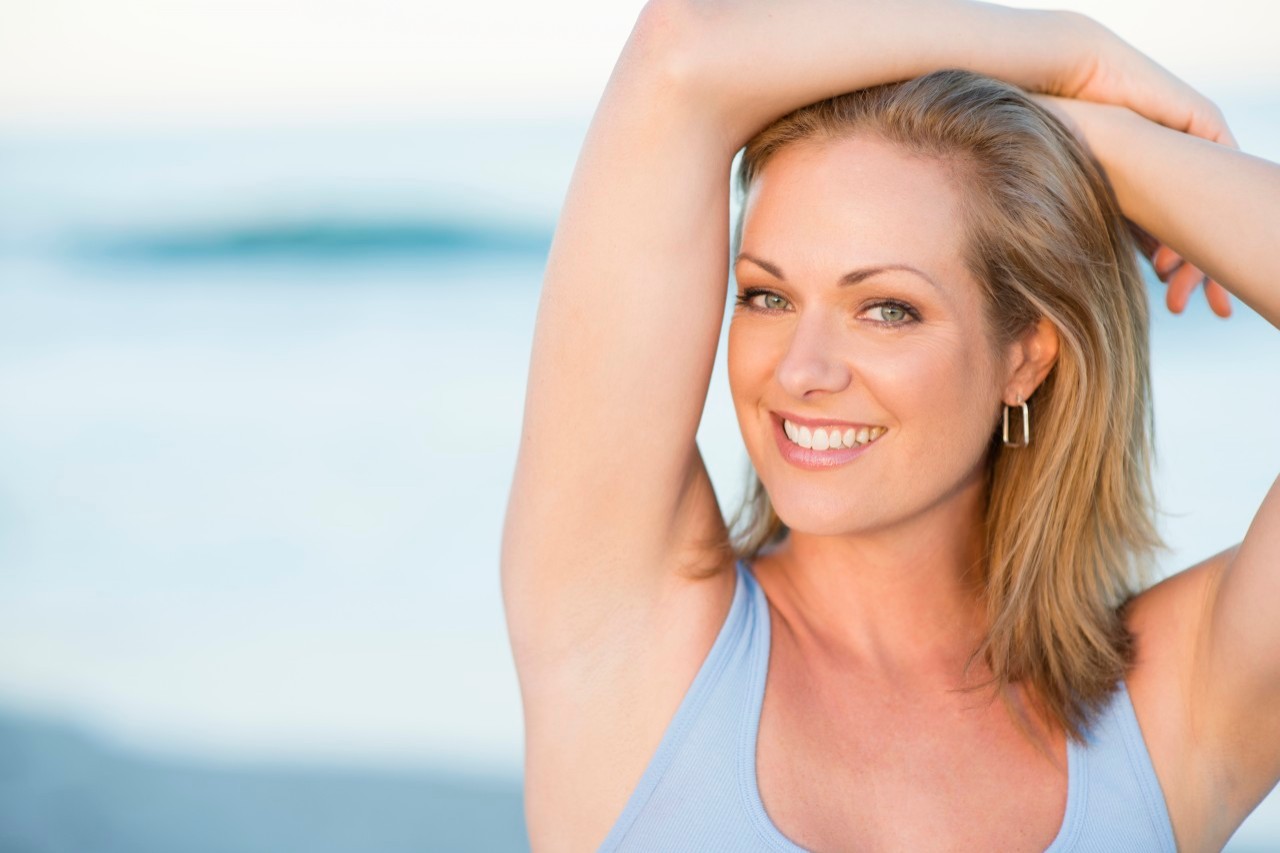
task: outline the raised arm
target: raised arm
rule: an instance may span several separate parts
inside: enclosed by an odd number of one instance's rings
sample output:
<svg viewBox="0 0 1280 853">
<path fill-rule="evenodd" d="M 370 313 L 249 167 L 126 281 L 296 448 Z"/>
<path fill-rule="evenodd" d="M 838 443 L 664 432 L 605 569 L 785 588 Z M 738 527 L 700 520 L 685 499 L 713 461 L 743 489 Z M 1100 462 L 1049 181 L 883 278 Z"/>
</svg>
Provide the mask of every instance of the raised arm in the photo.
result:
<svg viewBox="0 0 1280 853">
<path fill-rule="evenodd" d="M 1183 696 L 1188 697 L 1192 729 L 1183 740 L 1201 771 L 1195 774 L 1205 784 L 1201 799 L 1218 833 L 1214 840 L 1222 843 L 1280 778 L 1280 623 L 1274 610 L 1280 598 L 1280 483 L 1279 479 L 1263 501 L 1241 544 L 1195 568 L 1194 573 L 1204 573 L 1203 582 L 1180 585 L 1185 590 L 1197 590 L 1196 600 L 1171 619 L 1192 635 L 1174 641 L 1186 649 L 1182 659 Z M 1274 249 L 1280 215 L 1280 165 L 1153 124 L 1125 109 L 1047 98 L 1042 100 L 1072 122 L 1107 172 L 1126 215 L 1215 278 L 1234 295 L 1280 329 L 1280 255 Z M 1170 282 L 1170 303 L 1184 298 L 1172 289 L 1180 284 L 1177 271 Z M 1243 428 L 1224 413 L 1224 427 Z M 1274 384 L 1256 391 L 1274 394 L 1280 386 Z"/>
<path fill-rule="evenodd" d="M 969 0 L 897 0 L 893 3 L 828 0 L 685 0 L 686 15 L 697 29 L 683 63 L 688 78 L 702 81 L 705 95 L 718 108 L 719 122 L 733 151 L 774 118 L 815 100 L 879 83 L 908 79 L 942 68 L 963 68 L 996 77 L 1034 92 L 1124 106 L 1164 126 L 1221 142 L 1234 142 L 1215 104 L 1095 21 L 1075 12 L 1017 9 Z"/>
</svg>

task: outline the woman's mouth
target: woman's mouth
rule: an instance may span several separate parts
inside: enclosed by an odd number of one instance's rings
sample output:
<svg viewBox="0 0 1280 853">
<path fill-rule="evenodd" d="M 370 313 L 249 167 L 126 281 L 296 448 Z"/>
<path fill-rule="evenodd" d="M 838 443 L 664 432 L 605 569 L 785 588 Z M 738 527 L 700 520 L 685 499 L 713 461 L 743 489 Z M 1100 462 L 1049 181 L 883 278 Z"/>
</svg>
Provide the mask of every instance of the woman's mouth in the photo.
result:
<svg viewBox="0 0 1280 853">
<path fill-rule="evenodd" d="M 776 440 L 781 454 L 787 461 L 799 467 L 811 470 L 821 470 L 848 463 L 869 450 L 888 430 L 883 426 L 864 424 L 799 424 L 774 413 L 772 417 Z"/>
<path fill-rule="evenodd" d="M 885 431 L 885 427 L 875 426 L 847 427 L 836 425 L 813 427 L 798 425 L 784 418 L 783 423 L 785 434 L 792 442 L 803 448 L 821 451 L 830 449 L 851 448 L 868 444 L 881 436 Z"/>
</svg>

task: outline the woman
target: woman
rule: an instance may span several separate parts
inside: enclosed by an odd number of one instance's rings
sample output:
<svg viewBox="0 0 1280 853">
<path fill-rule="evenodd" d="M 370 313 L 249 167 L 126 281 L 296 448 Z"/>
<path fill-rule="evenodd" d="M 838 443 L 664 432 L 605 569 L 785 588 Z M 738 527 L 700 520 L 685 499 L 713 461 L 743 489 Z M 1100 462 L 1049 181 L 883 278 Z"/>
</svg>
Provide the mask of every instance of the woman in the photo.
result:
<svg viewBox="0 0 1280 853">
<path fill-rule="evenodd" d="M 526 811 L 533 849 L 736 850 L 1217 850 L 1280 777 L 1280 628 L 1261 605 L 1280 588 L 1280 490 L 1272 489 L 1243 543 L 1133 596 L 1146 553 L 1157 543 L 1150 517 L 1146 312 L 1124 216 L 1165 244 L 1152 257 L 1177 312 L 1200 281 L 1216 312 L 1227 314 L 1224 288 L 1280 326 L 1280 272 L 1264 241 L 1280 211 L 1280 167 L 1239 153 L 1214 106 L 1084 17 L 960 2 L 654 2 L 645 7 L 616 67 L 584 143 L 549 258 L 534 342 L 523 435 L 503 539 L 502 584 L 526 717 Z M 741 537 L 732 542 L 694 440 L 723 318 L 730 161 L 743 146 L 744 213 L 732 252 L 738 289 L 729 341 L 729 377 L 743 438 L 759 481 Z"/>
</svg>

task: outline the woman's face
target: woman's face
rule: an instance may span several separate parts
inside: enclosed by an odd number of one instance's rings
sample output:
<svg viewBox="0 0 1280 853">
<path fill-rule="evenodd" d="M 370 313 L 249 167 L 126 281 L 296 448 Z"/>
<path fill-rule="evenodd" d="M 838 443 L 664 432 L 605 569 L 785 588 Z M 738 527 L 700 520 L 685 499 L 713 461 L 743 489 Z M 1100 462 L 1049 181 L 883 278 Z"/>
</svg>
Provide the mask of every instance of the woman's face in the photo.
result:
<svg viewBox="0 0 1280 853">
<path fill-rule="evenodd" d="M 748 453 L 780 519 L 794 530 L 827 535 L 882 529 L 912 519 L 980 483 L 984 453 L 995 428 L 1008 371 L 994 350 L 984 320 L 981 290 L 964 265 L 958 189 L 942 162 L 912 156 L 879 138 L 857 137 L 833 142 L 792 144 L 771 157 L 747 196 L 740 254 L 735 264 L 739 300 L 730 325 L 728 359 L 731 392 Z M 784 417 L 796 423 L 798 444 L 787 438 Z M 839 433 L 841 448 L 830 449 L 831 433 Z"/>
</svg>

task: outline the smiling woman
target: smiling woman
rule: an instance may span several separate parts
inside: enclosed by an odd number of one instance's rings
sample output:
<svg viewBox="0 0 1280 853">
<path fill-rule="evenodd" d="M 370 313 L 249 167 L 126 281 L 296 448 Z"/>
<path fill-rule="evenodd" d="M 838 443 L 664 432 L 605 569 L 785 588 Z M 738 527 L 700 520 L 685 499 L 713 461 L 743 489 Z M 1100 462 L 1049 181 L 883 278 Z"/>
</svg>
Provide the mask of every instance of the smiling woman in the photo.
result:
<svg viewBox="0 0 1280 853">
<path fill-rule="evenodd" d="M 1129 230 L 1099 167 L 1055 117 L 1014 87 L 967 72 L 943 71 L 818 102 L 780 119 L 747 143 L 738 173 L 746 199 L 735 232 L 740 305 L 729 334 L 730 379 L 754 471 L 734 552 L 750 561 L 789 538 L 788 517 L 807 534 L 940 528 L 940 513 L 983 538 L 957 569 L 983 591 L 990 630 L 972 658 L 984 656 L 1002 692 L 1027 679 L 1052 722 L 1079 737 L 1132 661 L 1132 642 L 1118 607 L 1149 576 L 1151 550 L 1159 544 L 1153 516 L 1146 295 Z M 888 434 L 864 463 L 818 483 L 795 475 L 771 447 L 771 405 L 778 396 L 792 406 L 832 407 L 884 426 Z M 1001 425 L 1018 408 L 1023 431 L 1036 422 L 1034 447 L 1007 449 Z M 808 466 L 838 465 L 860 456 L 833 454 L 825 431 Z M 854 257 L 873 263 L 824 287 L 831 269 Z M 794 284 L 761 256 L 794 258 Z M 747 293 L 775 295 L 784 308 L 758 309 Z M 890 262 L 905 257 L 926 267 Z"/>
<path fill-rule="evenodd" d="M 1280 493 L 1272 490 L 1243 544 L 1146 590 L 1146 569 L 1158 540 L 1152 520 L 1148 312 L 1137 250 L 1153 256 L 1175 312 L 1200 283 L 1218 314 L 1228 313 L 1227 291 L 1280 325 L 1279 274 L 1267 224 L 1280 217 L 1280 167 L 1237 152 L 1216 107 L 1088 18 L 960 1 L 657 0 L 646 6 L 617 64 L 585 140 L 550 251 L 537 319 L 521 443 L 502 541 L 502 589 L 526 716 L 526 819 L 535 850 L 1217 850 L 1280 777 L 1280 629 L 1255 603 L 1280 594 Z M 695 441 L 721 328 L 728 257 L 739 285 L 728 341 L 729 380 L 738 422 L 756 478 L 742 513 L 727 525 Z M 729 166 L 742 147 L 742 218 L 729 237 Z"/>
</svg>

